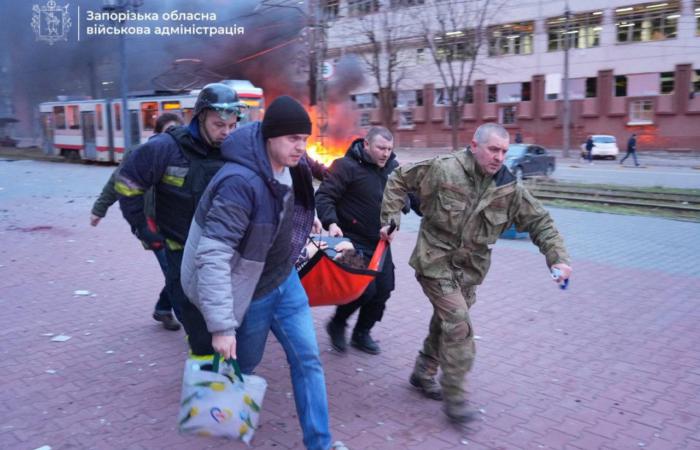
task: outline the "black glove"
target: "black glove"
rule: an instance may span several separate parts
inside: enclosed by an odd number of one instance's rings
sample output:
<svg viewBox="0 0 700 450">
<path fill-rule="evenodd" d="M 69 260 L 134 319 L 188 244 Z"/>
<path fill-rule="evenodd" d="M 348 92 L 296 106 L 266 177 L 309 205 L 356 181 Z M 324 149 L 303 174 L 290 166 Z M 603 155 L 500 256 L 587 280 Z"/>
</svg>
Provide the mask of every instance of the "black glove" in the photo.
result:
<svg viewBox="0 0 700 450">
<path fill-rule="evenodd" d="M 144 223 L 136 228 L 134 233 L 149 249 L 153 250 L 157 250 L 163 248 L 165 240 L 163 236 L 156 231 L 151 230 L 146 223 Z"/>
</svg>

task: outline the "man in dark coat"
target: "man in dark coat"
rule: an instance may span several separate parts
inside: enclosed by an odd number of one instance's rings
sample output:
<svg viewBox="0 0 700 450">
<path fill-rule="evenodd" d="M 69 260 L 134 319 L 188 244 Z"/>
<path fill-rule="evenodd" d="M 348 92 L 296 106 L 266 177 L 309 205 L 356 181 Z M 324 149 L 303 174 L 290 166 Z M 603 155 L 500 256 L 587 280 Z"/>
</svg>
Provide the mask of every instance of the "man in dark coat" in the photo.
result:
<svg viewBox="0 0 700 450">
<path fill-rule="evenodd" d="M 330 167 L 329 172 L 316 193 L 316 205 L 319 218 L 332 237 L 344 236 L 350 239 L 357 250 L 370 259 L 379 240 L 381 200 L 388 176 L 398 165 L 393 149 L 394 141 L 390 131 L 382 127 L 372 127 L 364 139 L 358 139 L 353 142 L 343 158 L 336 160 Z M 359 308 L 359 316 L 352 335 L 351 345 L 372 355 L 380 353 L 380 348 L 370 335 L 370 331 L 374 324 L 381 320 L 386 302 L 394 288 L 394 267 L 389 248 L 380 272 L 360 298 L 346 305 L 339 306 L 326 328 L 330 336 L 333 347 L 340 352 L 346 351 L 345 329 L 348 318 Z"/>
<path fill-rule="evenodd" d="M 640 164 L 638 162 L 636 154 L 636 134 L 632 134 L 628 141 L 627 148 L 627 152 L 624 158 L 620 162 L 621 166 L 627 158 L 631 155 L 637 168 Z"/>
</svg>

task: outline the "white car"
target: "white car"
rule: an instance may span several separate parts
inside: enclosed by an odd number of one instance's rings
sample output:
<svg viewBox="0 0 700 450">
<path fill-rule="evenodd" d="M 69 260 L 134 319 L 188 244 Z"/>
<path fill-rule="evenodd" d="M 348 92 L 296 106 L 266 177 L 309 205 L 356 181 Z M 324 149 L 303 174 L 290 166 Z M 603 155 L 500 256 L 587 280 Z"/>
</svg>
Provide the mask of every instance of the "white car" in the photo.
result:
<svg viewBox="0 0 700 450">
<path fill-rule="evenodd" d="M 599 157 L 600 158 L 609 158 L 615 160 L 619 154 L 619 149 L 616 142 L 616 137 L 609 135 L 592 135 L 593 144 L 592 153 L 593 158 Z M 585 141 L 581 146 L 581 156 L 586 159 L 587 156 L 586 145 Z"/>
</svg>

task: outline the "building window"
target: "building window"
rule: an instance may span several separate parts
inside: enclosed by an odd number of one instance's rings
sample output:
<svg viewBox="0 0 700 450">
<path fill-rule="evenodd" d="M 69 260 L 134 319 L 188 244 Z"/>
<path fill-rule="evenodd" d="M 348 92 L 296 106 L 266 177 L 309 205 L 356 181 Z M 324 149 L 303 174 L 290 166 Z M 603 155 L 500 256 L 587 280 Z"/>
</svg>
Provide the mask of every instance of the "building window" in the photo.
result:
<svg viewBox="0 0 700 450">
<path fill-rule="evenodd" d="M 597 97 L 597 78 L 595 77 L 588 77 L 585 81 L 585 97 L 588 98 L 593 98 Z"/>
<path fill-rule="evenodd" d="M 371 113 L 367 112 L 363 112 L 360 117 L 360 127 L 370 127 L 371 125 Z"/>
<path fill-rule="evenodd" d="M 412 108 L 418 106 L 422 106 L 422 90 L 399 90 L 396 96 L 397 100 L 396 103 L 396 107 L 401 109 Z M 419 95 L 420 97 L 420 105 L 419 102 Z"/>
<path fill-rule="evenodd" d="M 338 18 L 340 10 L 340 0 L 321 0 L 321 6 L 324 19 L 329 20 L 333 20 Z"/>
<path fill-rule="evenodd" d="M 675 72 L 664 72 L 660 74 L 660 94 L 673 94 L 675 86 L 674 81 Z"/>
<path fill-rule="evenodd" d="M 524 54 L 531 54 L 533 50 L 534 22 L 530 21 L 528 22 L 522 22 L 493 26 L 488 28 L 489 52 L 489 56 L 511 55 Z"/>
<path fill-rule="evenodd" d="M 434 96 L 434 104 L 437 106 L 449 106 L 450 104 L 449 94 L 447 88 L 436 88 Z M 464 104 L 473 103 L 473 88 L 470 86 L 460 88 L 459 93 L 455 99 L 459 102 L 460 98 Z"/>
<path fill-rule="evenodd" d="M 65 108 L 64 106 L 54 106 L 53 109 L 55 128 L 58 129 L 66 129 Z"/>
<path fill-rule="evenodd" d="M 487 102 L 490 103 L 495 103 L 497 100 L 497 85 L 493 84 L 487 86 Z"/>
<path fill-rule="evenodd" d="M 522 83 L 521 84 L 521 101 L 531 101 L 531 82 L 524 82 Z"/>
<path fill-rule="evenodd" d="M 147 130 L 150 131 L 154 130 L 158 114 L 158 106 L 157 102 L 143 102 L 141 105 L 141 110 L 142 126 L 143 130 Z"/>
<path fill-rule="evenodd" d="M 66 123 L 69 129 L 80 129 L 80 116 L 79 107 L 76 105 L 72 105 L 67 107 L 66 119 Z"/>
<path fill-rule="evenodd" d="M 602 28 L 602 11 L 593 11 L 595 12 L 577 14 L 569 19 L 568 34 L 566 30 L 566 21 L 565 17 L 556 17 L 547 19 L 548 51 L 555 51 L 564 50 L 567 36 L 569 48 L 588 48 L 600 46 L 600 36 Z"/>
<path fill-rule="evenodd" d="M 516 122 L 516 115 L 517 109 L 516 105 L 508 105 L 500 108 L 499 111 L 499 122 L 504 125 L 513 124 Z"/>
<path fill-rule="evenodd" d="M 464 97 L 464 103 L 467 104 L 472 104 L 474 101 L 473 90 L 473 86 L 466 86 L 464 92 L 465 92 Z"/>
<path fill-rule="evenodd" d="M 397 7 L 409 7 L 413 6 L 422 5 L 425 3 L 425 0 L 391 0 L 390 5 L 392 8 Z"/>
<path fill-rule="evenodd" d="M 370 14 L 379 11 L 379 0 L 348 0 L 348 14 L 355 17 Z"/>
<path fill-rule="evenodd" d="M 413 111 L 408 110 L 404 110 L 399 112 L 399 125 L 398 123 L 399 128 L 413 128 L 414 126 L 413 115 Z"/>
<path fill-rule="evenodd" d="M 616 97 L 623 97 L 627 96 L 627 76 L 623 75 L 615 76 L 615 80 L 614 89 Z"/>
<path fill-rule="evenodd" d="M 377 102 L 377 94 L 369 93 L 359 94 L 355 95 L 353 99 L 356 104 L 358 109 L 365 109 L 376 108 Z"/>
<path fill-rule="evenodd" d="M 96 104 L 95 112 L 96 116 L 97 129 L 100 131 L 104 130 L 103 129 L 103 109 L 102 104 Z"/>
<path fill-rule="evenodd" d="M 700 0 L 695 0 L 694 5 L 694 10 L 696 26 L 696 35 L 700 35 Z"/>
<path fill-rule="evenodd" d="M 677 37 L 678 20 L 680 16 L 679 0 L 672 0 L 668 2 L 636 5 L 625 7 L 617 8 L 615 12 L 615 21 L 617 32 L 617 43 L 654 41 L 668 39 Z"/>
<path fill-rule="evenodd" d="M 696 69 L 692 74 L 692 82 L 691 91 L 693 95 L 700 94 L 700 69 Z"/>
<path fill-rule="evenodd" d="M 444 35 L 435 37 L 436 55 L 437 60 L 445 60 L 449 62 L 454 61 L 471 59 L 474 55 L 474 36 L 473 31 L 462 30 L 445 33 Z"/>
<path fill-rule="evenodd" d="M 630 103 L 629 124 L 648 124 L 653 123 L 654 114 L 653 107 L 653 100 L 635 100 Z"/>
<path fill-rule="evenodd" d="M 422 64 L 424 61 L 425 53 L 425 49 L 423 48 L 417 48 L 416 51 L 416 64 Z"/>
</svg>

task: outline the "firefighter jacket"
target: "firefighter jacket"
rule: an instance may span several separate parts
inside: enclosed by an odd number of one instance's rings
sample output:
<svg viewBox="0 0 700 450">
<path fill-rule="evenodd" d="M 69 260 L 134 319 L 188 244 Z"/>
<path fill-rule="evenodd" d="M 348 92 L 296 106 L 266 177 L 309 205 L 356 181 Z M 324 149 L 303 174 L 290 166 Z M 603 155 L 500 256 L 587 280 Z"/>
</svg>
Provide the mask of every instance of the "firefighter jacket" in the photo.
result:
<svg viewBox="0 0 700 450">
<path fill-rule="evenodd" d="M 420 199 L 423 216 L 416 245 L 409 262 L 419 275 L 432 278 L 457 280 L 466 285 L 480 285 L 490 266 L 491 247 L 497 240 L 502 232 L 513 223 L 519 231 L 528 231 L 532 241 L 545 256 L 548 267 L 558 263 L 569 263 L 569 258 L 562 239 L 549 214 L 522 184 L 518 183 L 510 171 L 504 166 L 494 175 L 483 174 L 470 150 L 471 149 L 400 167 L 393 172 L 384 191 L 381 216 L 382 225 L 388 225 L 393 218 L 398 225 L 406 192 L 415 191 Z"/>
<path fill-rule="evenodd" d="M 144 193 L 152 186 L 155 190 L 155 214 L 159 231 L 166 239 L 166 245 L 172 250 L 182 250 L 193 216 L 200 198 L 210 180 L 224 163 L 219 149 L 207 145 L 199 135 L 197 121 L 193 120 L 188 127 L 176 127 L 154 137 L 134 150 L 117 175 L 115 187 L 120 196 L 120 207 L 125 218 L 132 227 L 132 231 L 137 230 L 145 225 L 144 206 Z"/>
</svg>

